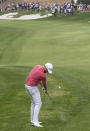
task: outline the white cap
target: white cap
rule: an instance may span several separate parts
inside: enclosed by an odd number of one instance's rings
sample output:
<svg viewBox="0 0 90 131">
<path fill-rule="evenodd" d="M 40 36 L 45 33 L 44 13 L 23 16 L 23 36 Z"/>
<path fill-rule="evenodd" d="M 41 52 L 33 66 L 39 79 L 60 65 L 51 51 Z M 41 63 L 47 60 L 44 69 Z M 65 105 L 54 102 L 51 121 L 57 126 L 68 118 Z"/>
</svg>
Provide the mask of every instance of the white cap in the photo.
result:
<svg viewBox="0 0 90 131">
<path fill-rule="evenodd" d="M 50 63 L 46 63 L 45 66 L 47 69 L 49 74 L 52 74 L 53 65 Z"/>
</svg>

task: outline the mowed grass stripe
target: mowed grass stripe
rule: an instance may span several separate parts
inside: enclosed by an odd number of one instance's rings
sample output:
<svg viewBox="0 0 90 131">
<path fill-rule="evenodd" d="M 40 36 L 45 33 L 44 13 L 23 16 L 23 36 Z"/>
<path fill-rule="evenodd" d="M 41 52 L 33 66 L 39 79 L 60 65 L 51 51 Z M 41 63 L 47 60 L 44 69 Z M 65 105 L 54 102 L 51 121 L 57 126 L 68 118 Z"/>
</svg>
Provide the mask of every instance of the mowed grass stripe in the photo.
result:
<svg viewBox="0 0 90 131">
<path fill-rule="evenodd" d="M 56 57 L 56 59 L 61 56 L 61 59 L 66 59 L 66 63 L 68 59 L 69 61 L 71 56 L 71 62 L 72 60 L 77 58 L 77 61 L 81 61 L 80 60 L 82 56 L 82 55 L 87 58 L 88 57 L 89 59 L 89 54 L 84 55 L 86 51 L 90 49 L 89 48 L 85 48 L 85 46 L 89 47 L 88 40 L 89 42 L 89 36 L 90 30 L 88 30 L 88 26 L 84 26 L 84 30 L 83 28 L 83 24 L 81 23 L 75 26 L 75 22 L 72 26 L 67 20 L 67 25 L 66 22 L 59 21 L 55 23 L 51 21 L 51 23 L 49 20 L 49 24 L 46 20 L 45 23 L 43 21 L 39 21 L 38 20 L 37 25 L 35 21 L 35 26 L 36 27 L 32 26 L 32 22 L 30 22 L 31 26 L 30 27 L 27 23 L 29 22 L 26 22 L 26 26 L 25 24 L 24 28 L 22 23 L 20 29 L 22 26 L 21 32 L 19 31 L 18 33 L 18 28 L 20 27 L 16 27 L 16 31 L 14 31 L 13 36 L 14 34 L 14 38 L 11 39 L 13 40 L 9 40 L 10 42 L 11 41 L 13 46 L 10 51 L 9 50 L 7 47 L 6 50 L 7 51 L 3 50 L 4 53 L 4 51 L 7 53 L 4 55 L 12 56 L 9 54 L 11 50 L 12 55 L 14 52 L 17 53 L 17 59 L 18 58 L 16 61 L 15 60 L 15 65 L 16 63 L 17 60 L 18 62 L 17 64 L 21 64 L 22 66 L 23 61 L 24 61 L 31 58 L 31 59 L 35 59 L 36 58 L 38 60 L 37 58 L 41 56 L 42 56 L 41 59 L 48 60 L 45 58 L 45 54 L 46 56 L 48 52 L 49 54 L 49 62 L 53 58 L 52 54 L 54 54 L 54 58 Z M 12 29 L 11 34 L 8 34 L 11 35 L 14 29 Z M 19 55 L 20 53 L 22 57 L 18 57 Z M 40 51 L 40 48 L 45 49 Z M 8 61 L 11 63 L 14 63 L 14 62 Z M 18 37 L 16 35 L 16 39 L 15 36 L 17 33 Z M 36 63 L 39 62 L 41 61 L 36 61 Z M 46 53 L 46 51 L 47 47 L 48 49 Z M 86 45 L 83 43 L 87 43 Z M 8 38 L 10 36 L 6 37 Z M 17 46 L 15 44 L 17 43 Z M 82 47 L 82 48 L 79 47 L 83 46 Z M 54 49 L 54 50 L 52 49 L 53 47 Z M 28 65 L 30 63 L 29 61 Z M 18 39 L 19 36 L 19 41 Z M 17 47 L 18 46 L 21 46 L 19 47 Z M 17 48 L 19 49 L 18 51 Z M 73 29 L 72 27 L 73 25 Z M 16 46 L 14 47 L 14 45 Z M 16 51 L 15 48 L 16 47 Z M 12 49 L 14 48 L 14 50 Z M 49 53 L 48 51 L 49 49 Z M 80 54 L 81 56 L 79 56 Z M 6 29 L 6 26 L 5 27 Z M 8 40 L 6 41 L 7 42 Z"/>
<path fill-rule="evenodd" d="M 3 30 L 0 30 L 1 37 L 0 38 L 0 98 L 0 127 L 1 131 L 34 131 L 42 130 L 44 131 L 48 130 L 49 131 L 53 130 L 60 131 L 76 131 L 85 131 L 90 129 L 89 123 L 90 115 L 89 106 L 90 108 L 89 102 L 90 90 L 89 85 L 90 87 L 90 73 L 89 69 L 90 63 L 89 58 L 90 54 L 89 47 L 90 49 L 89 43 L 90 37 L 89 39 L 90 27 L 88 21 L 90 14 L 89 13 L 85 14 L 77 15 L 70 17 L 71 16 L 65 17 L 58 17 L 54 18 L 52 17 L 47 19 L 32 21 L 0 21 L 0 28 Z M 26 77 L 31 69 L 35 64 L 43 64 L 48 61 L 52 62 L 54 65 L 54 72 L 52 76 L 48 74 L 47 81 L 48 87 L 48 91 L 54 101 L 54 105 L 46 95 L 42 93 L 41 88 L 40 89 L 41 94 L 43 103 L 40 114 L 40 119 L 45 127 L 42 129 L 38 129 L 31 126 L 29 122 L 29 111 L 30 105 L 29 98 L 26 93 L 24 86 Z M 58 88 L 60 83 L 61 89 Z"/>
</svg>

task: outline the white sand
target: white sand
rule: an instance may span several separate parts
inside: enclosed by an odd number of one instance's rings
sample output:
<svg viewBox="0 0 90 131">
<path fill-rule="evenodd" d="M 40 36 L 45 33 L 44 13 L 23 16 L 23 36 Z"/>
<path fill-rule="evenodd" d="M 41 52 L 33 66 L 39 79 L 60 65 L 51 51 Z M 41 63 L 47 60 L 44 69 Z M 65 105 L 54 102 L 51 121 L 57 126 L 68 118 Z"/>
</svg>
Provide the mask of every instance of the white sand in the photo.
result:
<svg viewBox="0 0 90 131">
<path fill-rule="evenodd" d="M 44 18 L 51 16 L 52 16 L 52 14 L 48 14 L 48 16 L 47 15 L 41 16 L 39 15 L 41 14 L 36 14 L 28 15 L 24 15 L 17 18 L 14 18 L 12 17 L 18 14 L 18 12 L 14 12 L 16 13 L 11 13 L 5 14 L 0 16 L 0 19 L 5 20 L 28 20 L 37 19 Z"/>
</svg>

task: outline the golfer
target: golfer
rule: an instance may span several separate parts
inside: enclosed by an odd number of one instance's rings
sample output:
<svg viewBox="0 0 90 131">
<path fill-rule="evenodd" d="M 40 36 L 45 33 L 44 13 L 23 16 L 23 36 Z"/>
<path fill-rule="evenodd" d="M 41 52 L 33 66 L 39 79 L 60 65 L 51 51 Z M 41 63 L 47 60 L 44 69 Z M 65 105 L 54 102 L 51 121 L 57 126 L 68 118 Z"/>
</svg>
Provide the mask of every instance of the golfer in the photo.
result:
<svg viewBox="0 0 90 131">
<path fill-rule="evenodd" d="M 26 82 L 25 87 L 30 97 L 31 101 L 31 112 L 30 121 L 33 126 L 39 127 L 43 127 L 43 126 L 39 124 L 42 122 L 39 122 L 38 118 L 40 110 L 42 103 L 39 90 L 38 89 L 38 84 L 40 84 L 45 94 L 46 92 L 47 94 L 47 88 L 46 79 L 46 75 L 45 73 L 49 72 L 47 73 L 52 74 L 53 65 L 50 63 L 46 63 L 44 66 L 38 65 L 35 66 L 29 74 L 27 78 L 26 77 Z"/>
</svg>

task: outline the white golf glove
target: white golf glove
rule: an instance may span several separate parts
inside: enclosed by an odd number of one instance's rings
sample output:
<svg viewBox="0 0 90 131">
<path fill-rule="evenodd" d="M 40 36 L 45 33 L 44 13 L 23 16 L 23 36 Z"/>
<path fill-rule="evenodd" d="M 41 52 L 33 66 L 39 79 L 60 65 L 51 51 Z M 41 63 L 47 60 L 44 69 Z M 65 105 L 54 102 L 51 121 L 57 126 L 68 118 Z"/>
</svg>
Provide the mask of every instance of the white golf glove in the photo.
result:
<svg viewBox="0 0 90 131">
<path fill-rule="evenodd" d="M 46 92 L 46 90 L 43 86 L 42 90 L 45 94 Z"/>
</svg>

